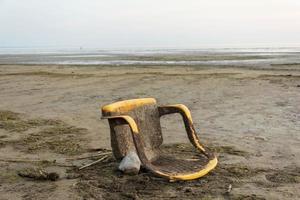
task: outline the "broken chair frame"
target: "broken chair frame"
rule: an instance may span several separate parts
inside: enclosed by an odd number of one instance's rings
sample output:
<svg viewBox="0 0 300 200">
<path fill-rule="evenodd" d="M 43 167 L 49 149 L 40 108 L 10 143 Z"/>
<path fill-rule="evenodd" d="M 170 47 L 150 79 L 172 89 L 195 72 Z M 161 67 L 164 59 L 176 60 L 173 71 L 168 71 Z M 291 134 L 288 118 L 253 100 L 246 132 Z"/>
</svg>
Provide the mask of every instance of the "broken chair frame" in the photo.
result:
<svg viewBox="0 0 300 200">
<path fill-rule="evenodd" d="M 103 119 L 108 119 L 110 123 L 114 120 L 117 120 L 122 123 L 129 125 L 131 132 L 134 145 L 139 158 L 140 158 L 142 165 L 147 169 L 153 173 L 157 175 L 168 179 L 172 181 L 181 180 L 191 180 L 199 178 L 205 175 L 217 166 L 217 158 L 215 154 L 206 149 L 203 145 L 200 144 L 199 139 L 194 128 L 191 114 L 189 110 L 185 105 L 181 104 L 162 106 L 157 106 L 159 117 L 170 114 L 178 113 L 182 116 L 187 134 L 190 141 L 196 149 L 197 149 L 206 157 L 207 161 L 203 166 L 192 172 L 186 173 L 174 173 L 166 172 L 152 163 L 150 159 L 148 159 L 145 150 L 144 142 L 141 136 L 141 133 L 137 124 L 135 120 L 130 116 L 125 114 L 110 116 L 115 110 L 121 113 L 125 113 L 138 107 L 144 106 L 150 104 L 156 104 L 156 100 L 152 98 L 145 98 L 143 99 L 135 99 L 117 102 L 112 104 L 107 105 L 102 108 Z"/>
</svg>

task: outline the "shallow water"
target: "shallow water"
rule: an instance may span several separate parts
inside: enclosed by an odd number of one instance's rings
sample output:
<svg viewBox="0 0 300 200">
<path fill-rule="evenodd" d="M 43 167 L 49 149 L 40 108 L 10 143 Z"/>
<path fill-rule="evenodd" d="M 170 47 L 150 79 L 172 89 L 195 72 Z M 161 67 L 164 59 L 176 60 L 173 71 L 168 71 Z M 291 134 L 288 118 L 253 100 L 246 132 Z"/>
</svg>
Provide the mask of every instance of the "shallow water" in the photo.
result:
<svg viewBox="0 0 300 200">
<path fill-rule="evenodd" d="M 232 66 L 243 66 L 262 67 L 271 66 L 274 64 L 288 64 L 295 65 L 300 64 L 300 48 L 230 48 L 184 49 L 142 49 L 120 50 L 86 49 L 78 48 L 60 49 L 50 48 L 46 49 L 28 48 L 0 48 L 0 64 L 27 64 L 50 65 L 110 65 L 114 66 L 123 65 L 142 65 L 146 66 L 157 65 L 180 65 L 195 66 L 199 65 Z"/>
</svg>

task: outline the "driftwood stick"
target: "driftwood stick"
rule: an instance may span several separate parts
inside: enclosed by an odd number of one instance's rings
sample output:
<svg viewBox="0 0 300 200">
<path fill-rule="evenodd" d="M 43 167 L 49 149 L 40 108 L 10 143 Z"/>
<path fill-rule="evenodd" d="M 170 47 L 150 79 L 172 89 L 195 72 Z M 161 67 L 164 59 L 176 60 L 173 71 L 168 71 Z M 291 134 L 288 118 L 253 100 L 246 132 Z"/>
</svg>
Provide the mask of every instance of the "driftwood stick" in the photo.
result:
<svg viewBox="0 0 300 200">
<path fill-rule="evenodd" d="M 23 159 L 17 159 L 5 158 L 7 159 L 3 158 L 0 158 L 0 161 L 7 162 L 30 162 L 28 163 L 35 162 L 44 162 L 55 163 L 55 160 L 51 161 L 47 160 L 37 160 Z"/>
<path fill-rule="evenodd" d="M 96 155 L 85 156 L 79 157 L 65 159 L 68 160 L 80 160 L 90 158 L 102 156 L 112 154 L 112 152 L 102 152 L 104 153 L 100 153 Z"/>
<path fill-rule="evenodd" d="M 81 170 L 95 164 L 100 162 L 107 158 L 109 156 L 105 155 L 107 156 L 104 156 L 101 158 L 93 162 L 83 166 L 78 169 Z"/>
<path fill-rule="evenodd" d="M 111 150 L 102 148 L 91 148 L 93 149 L 88 149 L 89 152 L 97 152 L 110 151 L 111 153 Z"/>
<path fill-rule="evenodd" d="M 17 162 L 23 163 L 21 162 L 26 163 L 49 163 L 56 166 L 65 167 L 72 167 L 75 165 L 71 165 L 60 163 L 58 163 L 54 160 L 38 160 L 22 159 L 13 159 L 9 158 L 5 159 L 4 158 L 0 158 L 0 161 L 5 162 L 14 162 L 19 163 Z"/>
</svg>

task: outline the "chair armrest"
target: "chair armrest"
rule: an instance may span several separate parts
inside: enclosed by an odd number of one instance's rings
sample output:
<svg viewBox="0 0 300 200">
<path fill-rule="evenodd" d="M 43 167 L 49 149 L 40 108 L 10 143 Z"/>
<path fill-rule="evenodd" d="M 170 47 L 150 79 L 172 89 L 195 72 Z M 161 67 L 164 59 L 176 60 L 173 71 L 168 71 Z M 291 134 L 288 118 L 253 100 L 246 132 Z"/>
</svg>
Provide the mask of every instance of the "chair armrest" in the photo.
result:
<svg viewBox="0 0 300 200">
<path fill-rule="evenodd" d="M 176 105 L 159 106 L 158 108 L 160 117 L 164 115 L 176 113 L 178 113 L 182 116 L 187 134 L 190 141 L 195 147 L 205 153 L 206 150 L 205 149 L 200 143 L 199 139 L 196 133 L 195 129 L 193 125 L 192 117 L 190 111 L 185 105 L 181 104 L 174 104 Z"/>
<path fill-rule="evenodd" d="M 137 134 L 139 133 L 138 127 L 134 119 L 131 117 L 127 115 L 124 115 L 120 116 L 104 116 L 100 118 L 103 119 L 121 119 L 125 120 L 125 122 L 129 125 L 132 132 L 132 133 Z"/>
<path fill-rule="evenodd" d="M 185 105 L 181 104 L 173 104 L 175 105 L 160 106 L 158 107 L 160 116 L 166 115 L 168 114 L 179 113 L 184 117 L 186 117 L 192 124 L 192 117 L 190 111 Z"/>
</svg>

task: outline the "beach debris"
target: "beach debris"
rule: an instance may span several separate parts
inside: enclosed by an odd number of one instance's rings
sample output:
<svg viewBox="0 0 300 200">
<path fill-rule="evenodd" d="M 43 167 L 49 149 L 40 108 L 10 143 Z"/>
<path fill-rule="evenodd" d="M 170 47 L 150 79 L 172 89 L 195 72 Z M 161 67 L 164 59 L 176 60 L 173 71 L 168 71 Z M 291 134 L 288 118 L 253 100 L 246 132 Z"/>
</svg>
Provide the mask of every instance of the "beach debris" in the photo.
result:
<svg viewBox="0 0 300 200">
<path fill-rule="evenodd" d="M 186 187 L 182 190 L 186 193 L 192 193 L 193 191 L 192 187 Z"/>
<path fill-rule="evenodd" d="M 226 192 L 228 195 L 230 193 L 232 189 L 232 185 L 230 183 Z"/>
<path fill-rule="evenodd" d="M 0 158 L 0 161 L 5 162 L 22 163 L 36 163 L 44 165 L 50 165 L 64 167 L 74 167 L 74 165 L 72 164 L 63 163 L 59 163 L 55 160 L 32 160 L 28 158 L 21 159 L 9 158 Z"/>
<path fill-rule="evenodd" d="M 96 155 L 92 155 L 79 157 L 69 158 L 65 159 L 68 160 L 79 160 L 86 159 L 90 159 L 101 156 L 110 155 L 113 153 L 109 152 L 100 152 Z"/>
<path fill-rule="evenodd" d="M 22 177 L 31 178 L 37 180 L 47 180 L 56 181 L 59 177 L 59 175 L 55 172 L 48 172 L 43 169 L 37 168 L 25 168 L 27 169 L 20 170 L 18 173 L 18 175 Z"/>
<path fill-rule="evenodd" d="M 129 174 L 134 175 L 138 174 L 140 169 L 141 163 L 141 162 L 138 156 L 135 152 L 131 151 L 122 159 L 122 160 L 118 168 L 121 171 L 126 174 Z"/>
<path fill-rule="evenodd" d="M 261 136 L 257 136 L 253 138 L 256 140 L 261 141 L 267 141 L 267 139 L 265 137 Z"/>
<path fill-rule="evenodd" d="M 104 156 L 101 158 L 93 162 L 83 166 L 78 169 L 81 170 L 88 167 L 100 162 L 106 159 L 108 156 L 106 156 L 108 155 Z"/>
</svg>

